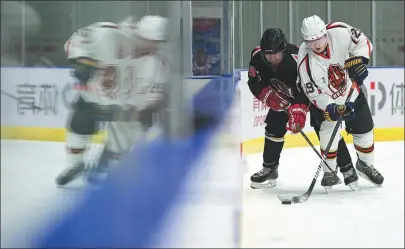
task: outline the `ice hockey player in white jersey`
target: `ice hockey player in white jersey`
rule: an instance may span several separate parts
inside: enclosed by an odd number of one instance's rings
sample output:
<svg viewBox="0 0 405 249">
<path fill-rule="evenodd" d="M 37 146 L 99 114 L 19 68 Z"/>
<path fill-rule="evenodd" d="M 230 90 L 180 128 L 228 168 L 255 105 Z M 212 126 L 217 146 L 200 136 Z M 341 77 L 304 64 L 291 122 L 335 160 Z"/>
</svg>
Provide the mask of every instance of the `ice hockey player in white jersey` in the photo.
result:
<svg viewBox="0 0 405 249">
<path fill-rule="evenodd" d="M 107 22 L 99 22 L 78 30 L 65 44 L 65 50 L 73 69 L 73 75 L 77 81 L 78 95 L 72 106 L 72 111 L 68 120 L 66 141 L 68 165 L 66 169 L 58 175 L 55 182 L 59 185 L 65 185 L 84 173 L 86 169 L 84 161 L 84 154 L 91 141 L 93 135 L 98 132 L 100 123 L 108 123 L 107 138 L 97 166 L 91 170 L 92 174 L 106 170 L 105 166 L 118 161 L 129 152 L 134 144 L 139 141 L 150 124 L 151 113 L 157 105 L 161 102 L 169 75 L 170 68 L 166 60 L 157 54 L 162 42 L 166 41 L 168 19 L 158 16 L 145 16 L 135 23 L 131 17 L 118 24 Z"/>
<path fill-rule="evenodd" d="M 332 132 L 338 119 L 342 115 L 346 131 L 352 135 L 358 159 L 356 166 L 359 175 L 376 185 L 381 185 L 385 178 L 374 168 L 374 141 L 373 132 L 374 126 L 372 116 L 365 96 L 360 87 L 368 74 L 367 66 L 373 47 L 369 40 L 362 31 L 343 22 L 336 22 L 326 25 L 318 16 L 314 15 L 303 19 L 301 30 L 304 41 L 299 48 L 298 63 L 298 69 L 303 89 L 312 104 L 311 109 L 320 128 L 320 147 L 323 154 L 331 137 Z M 327 163 L 332 169 L 336 169 L 336 160 L 338 143 L 341 137 L 339 131 L 333 141 L 329 153 L 325 155 Z M 338 184 L 338 179 L 328 168 L 324 166 L 324 174 L 321 184 L 328 191 L 334 185 Z M 352 182 L 352 189 L 357 189 L 358 183 L 351 178 L 355 176 L 353 168 L 345 172 L 341 170 L 346 182 Z M 357 82 L 357 88 L 353 93 L 350 100 L 345 104 L 349 89 Z"/>
</svg>

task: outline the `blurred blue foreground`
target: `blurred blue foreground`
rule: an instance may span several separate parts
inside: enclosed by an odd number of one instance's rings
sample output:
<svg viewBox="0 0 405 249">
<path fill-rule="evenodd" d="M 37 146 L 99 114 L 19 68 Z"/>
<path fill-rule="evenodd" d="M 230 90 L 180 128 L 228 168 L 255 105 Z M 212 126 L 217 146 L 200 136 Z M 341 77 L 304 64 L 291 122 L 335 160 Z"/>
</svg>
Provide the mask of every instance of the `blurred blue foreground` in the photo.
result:
<svg viewBox="0 0 405 249">
<path fill-rule="evenodd" d="M 174 140 L 169 140 L 163 136 L 144 146 L 137 148 L 107 179 L 99 191 L 88 192 L 87 196 L 84 201 L 61 220 L 55 224 L 48 226 L 42 234 L 35 242 L 35 247 L 83 247 L 87 248 L 102 247 L 130 247 L 135 248 L 150 247 L 159 242 L 155 240 L 165 240 L 165 238 L 156 238 L 157 233 L 161 233 L 162 225 L 167 214 L 177 203 L 176 197 L 181 191 L 190 175 L 190 171 L 194 169 L 207 150 L 207 145 L 216 135 L 218 128 L 229 110 L 234 96 L 235 86 L 233 77 L 218 77 L 212 79 L 194 98 L 192 102 L 194 116 L 204 117 L 205 125 L 188 136 Z"/>
</svg>

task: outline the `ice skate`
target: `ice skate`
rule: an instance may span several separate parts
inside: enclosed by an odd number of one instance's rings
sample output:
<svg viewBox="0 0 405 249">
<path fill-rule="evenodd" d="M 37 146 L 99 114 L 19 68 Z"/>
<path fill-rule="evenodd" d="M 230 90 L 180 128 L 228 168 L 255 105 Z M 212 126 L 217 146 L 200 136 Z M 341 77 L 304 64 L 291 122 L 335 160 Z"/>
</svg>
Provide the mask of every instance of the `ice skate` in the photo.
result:
<svg viewBox="0 0 405 249">
<path fill-rule="evenodd" d="M 367 164 L 359 159 L 358 160 L 356 163 L 356 169 L 358 170 L 358 174 L 363 178 L 375 185 L 377 186 L 381 186 L 384 181 L 384 177 L 375 169 L 373 165 L 369 166 L 365 165 Z"/>
<path fill-rule="evenodd" d="M 108 173 L 109 169 L 110 168 L 106 165 L 108 164 L 96 164 L 98 165 L 94 165 L 87 171 L 86 175 L 86 179 L 89 183 L 94 184 L 96 184 L 100 182 L 104 179 L 105 179 Z"/>
<path fill-rule="evenodd" d="M 325 189 L 327 193 L 330 193 L 332 186 L 340 184 L 341 182 L 337 176 L 334 173 L 330 172 L 325 172 L 323 177 L 321 181 L 321 187 L 322 185 Z"/>
<path fill-rule="evenodd" d="M 277 185 L 278 171 L 278 163 L 277 163 L 266 165 L 264 164 L 262 169 L 251 176 L 251 188 L 255 189 L 266 188 L 272 188 L 276 186 Z"/>
<path fill-rule="evenodd" d="M 98 161 L 93 162 L 92 165 L 90 165 L 85 177 L 88 182 L 92 184 L 96 184 L 106 178 L 108 173 L 110 169 L 110 164 L 112 163 L 109 159 L 112 157 L 110 152 L 105 147 L 102 152 Z"/>
<path fill-rule="evenodd" d="M 351 164 L 347 166 L 340 169 L 340 170 L 344 177 L 344 182 L 346 186 L 347 186 L 354 191 L 356 191 L 360 190 L 360 187 L 358 183 L 358 179 L 359 179 L 355 169 L 354 168 L 352 164 Z"/>
<path fill-rule="evenodd" d="M 56 184 L 60 186 L 66 185 L 67 183 L 71 182 L 76 179 L 85 172 L 85 167 L 84 163 L 80 163 L 80 164 L 75 165 L 67 168 L 58 175 L 56 179 Z"/>
</svg>

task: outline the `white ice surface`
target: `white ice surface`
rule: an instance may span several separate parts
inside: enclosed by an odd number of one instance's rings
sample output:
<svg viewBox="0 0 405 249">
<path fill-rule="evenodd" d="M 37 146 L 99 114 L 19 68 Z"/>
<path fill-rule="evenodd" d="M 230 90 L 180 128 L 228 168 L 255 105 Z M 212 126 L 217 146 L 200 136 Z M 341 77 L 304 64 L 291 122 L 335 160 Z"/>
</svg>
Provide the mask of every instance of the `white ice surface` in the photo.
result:
<svg viewBox="0 0 405 249">
<path fill-rule="evenodd" d="M 25 141 L 1 140 L 1 247 L 17 246 L 26 247 L 31 239 L 36 237 L 44 224 L 50 224 L 58 219 L 59 215 L 64 214 L 69 211 L 71 207 L 79 202 L 82 195 L 84 182 L 80 180 L 73 181 L 69 186 L 62 189 L 55 186 L 55 178 L 64 168 L 66 164 L 65 151 L 64 143 L 56 142 L 47 142 Z M 100 151 L 95 144 L 96 148 L 91 150 L 93 153 Z M 90 158 L 93 154 L 89 153 Z"/>
<path fill-rule="evenodd" d="M 359 180 L 362 191 L 354 192 L 343 184 L 334 187 L 332 193 L 326 194 L 324 190 L 320 185 L 321 173 L 313 193 L 309 200 L 304 203 L 289 205 L 282 205 L 276 194 L 302 194 L 308 189 L 319 163 L 317 156 L 310 148 L 301 148 L 287 149 L 283 151 L 280 160 L 278 184 L 274 189 L 256 190 L 250 188 L 250 175 L 261 169 L 262 158 L 261 154 L 252 155 L 247 158 L 249 171 L 245 174 L 244 185 L 242 240 L 242 247 L 246 248 L 315 247 L 329 248 L 333 247 L 337 248 L 352 247 L 372 248 L 376 247 L 383 248 L 404 248 L 404 141 L 397 142 L 383 142 L 375 144 L 375 165 L 385 178 L 384 187 L 377 187 L 363 179 Z M 348 144 L 353 162 L 357 160 L 353 145 Z"/>
<path fill-rule="evenodd" d="M 261 154 L 252 155 L 247 158 L 248 168 L 244 177 L 244 193 L 241 223 L 241 244 L 243 248 L 318 247 L 360 247 L 365 248 L 380 247 L 404 247 L 404 141 L 375 143 L 376 167 L 385 177 L 383 188 L 376 187 L 360 178 L 361 192 L 354 192 L 342 184 L 334 188 L 331 194 L 325 194 L 319 183 L 321 175 L 310 199 L 305 203 L 289 205 L 282 205 L 275 194 L 300 194 L 306 191 L 316 170 L 319 160 L 311 148 L 297 148 L 284 150 L 281 157 L 278 184 L 273 190 L 254 190 L 249 187 L 251 175 L 261 168 Z M 84 184 L 78 180 L 65 189 L 57 188 L 54 183 L 55 176 L 65 167 L 64 143 L 53 143 L 1 140 L 1 247 L 13 245 L 23 246 L 41 230 L 37 225 L 56 220 L 58 216 L 80 200 L 80 186 Z M 356 158 L 352 145 L 348 145 L 354 162 Z"/>
</svg>

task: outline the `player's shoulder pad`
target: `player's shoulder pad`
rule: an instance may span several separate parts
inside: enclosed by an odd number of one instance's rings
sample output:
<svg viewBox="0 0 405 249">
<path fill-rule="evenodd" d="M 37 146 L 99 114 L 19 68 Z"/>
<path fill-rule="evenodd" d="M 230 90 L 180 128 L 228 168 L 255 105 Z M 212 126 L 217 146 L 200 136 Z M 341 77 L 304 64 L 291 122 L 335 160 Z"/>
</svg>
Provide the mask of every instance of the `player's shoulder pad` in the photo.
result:
<svg viewBox="0 0 405 249">
<path fill-rule="evenodd" d="M 261 49 L 260 46 L 257 46 L 252 50 L 251 55 L 251 59 L 252 59 L 256 56 L 260 56 Z"/>
<path fill-rule="evenodd" d="M 111 28 L 118 29 L 119 27 L 119 25 L 115 23 L 111 22 L 96 22 L 89 26 L 91 26 L 95 28 Z"/>
<path fill-rule="evenodd" d="M 293 54 L 298 54 L 298 52 L 299 46 L 298 46 L 294 44 L 287 43 L 287 47 L 286 45 L 288 53 Z"/>
<path fill-rule="evenodd" d="M 349 28 L 349 25 L 343 22 L 331 22 L 333 23 L 328 23 L 326 26 L 326 30 L 328 30 L 340 28 Z"/>
<path fill-rule="evenodd" d="M 342 37 L 347 37 L 347 38 L 351 36 L 351 29 L 352 27 L 346 23 L 342 22 L 335 22 L 327 24 L 326 28 L 327 32 L 329 35 L 337 37 L 338 40 L 344 39 L 346 39 Z"/>
<path fill-rule="evenodd" d="M 308 53 L 310 48 L 308 46 L 304 41 L 300 46 L 298 52 L 298 63 L 300 63 Z"/>
<path fill-rule="evenodd" d="M 137 78 L 152 82 L 156 82 L 158 79 L 162 78 L 166 78 L 169 73 L 171 69 L 170 64 L 166 58 L 155 54 L 147 54 L 136 59 L 137 74 Z"/>
<path fill-rule="evenodd" d="M 296 62 L 297 62 L 298 58 L 298 50 L 299 50 L 298 46 L 297 46 L 293 44 L 287 43 L 287 53 L 291 55 Z"/>
</svg>

